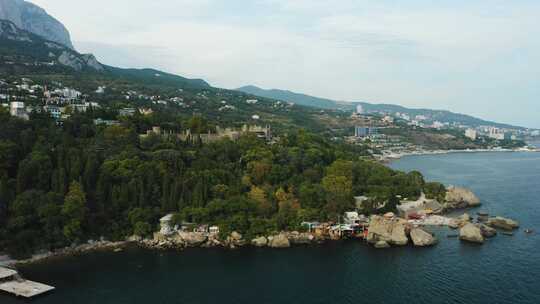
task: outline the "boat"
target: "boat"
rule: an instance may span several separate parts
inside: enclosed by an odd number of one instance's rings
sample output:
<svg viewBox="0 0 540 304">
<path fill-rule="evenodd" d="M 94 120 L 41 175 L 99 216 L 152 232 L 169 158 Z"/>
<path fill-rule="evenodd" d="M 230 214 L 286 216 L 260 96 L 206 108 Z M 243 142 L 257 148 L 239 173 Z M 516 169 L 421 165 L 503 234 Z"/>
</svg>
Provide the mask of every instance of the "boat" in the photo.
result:
<svg viewBox="0 0 540 304">
<path fill-rule="evenodd" d="M 515 234 L 512 232 L 502 232 L 503 235 L 509 236 L 513 236 Z"/>
<path fill-rule="evenodd" d="M 524 232 L 528 234 L 532 234 L 534 231 L 530 229 L 525 229 Z"/>
</svg>

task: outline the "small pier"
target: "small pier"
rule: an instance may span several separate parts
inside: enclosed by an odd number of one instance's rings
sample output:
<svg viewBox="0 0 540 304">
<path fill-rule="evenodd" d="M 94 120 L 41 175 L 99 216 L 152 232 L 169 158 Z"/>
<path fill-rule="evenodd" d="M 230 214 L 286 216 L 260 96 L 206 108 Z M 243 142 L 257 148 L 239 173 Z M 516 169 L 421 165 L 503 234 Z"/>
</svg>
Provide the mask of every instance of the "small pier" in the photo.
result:
<svg viewBox="0 0 540 304">
<path fill-rule="evenodd" d="M 8 268 L 0 267 L 0 290 L 14 295 L 19 297 L 30 298 L 46 293 L 55 289 L 54 287 L 43 284 L 36 282 L 31 281 L 21 278 L 17 271 Z"/>
</svg>

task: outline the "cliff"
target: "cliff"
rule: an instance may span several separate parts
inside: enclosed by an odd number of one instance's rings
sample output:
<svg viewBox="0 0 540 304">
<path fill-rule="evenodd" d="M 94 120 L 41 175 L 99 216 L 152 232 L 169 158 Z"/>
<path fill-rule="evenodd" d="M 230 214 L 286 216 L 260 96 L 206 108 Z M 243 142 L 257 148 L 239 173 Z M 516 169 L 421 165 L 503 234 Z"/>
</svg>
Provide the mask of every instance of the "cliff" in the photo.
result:
<svg viewBox="0 0 540 304">
<path fill-rule="evenodd" d="M 55 18 L 51 16 L 42 8 L 29 2 L 22 0 L 0 0 L 0 19 L 8 20 L 14 23 L 19 28 L 40 36 L 48 40 L 59 43 L 71 49 L 74 49 L 69 33 L 65 26 Z"/>
</svg>

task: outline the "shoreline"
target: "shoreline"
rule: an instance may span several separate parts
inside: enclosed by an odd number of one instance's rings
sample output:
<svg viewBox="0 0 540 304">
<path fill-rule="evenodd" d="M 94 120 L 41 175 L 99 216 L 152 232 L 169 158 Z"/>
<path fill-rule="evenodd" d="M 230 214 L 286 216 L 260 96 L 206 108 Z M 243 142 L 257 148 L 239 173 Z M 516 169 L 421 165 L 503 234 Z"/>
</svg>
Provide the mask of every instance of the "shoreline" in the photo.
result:
<svg viewBox="0 0 540 304">
<path fill-rule="evenodd" d="M 102 251 L 107 252 L 122 252 L 125 248 L 132 246 L 156 252 L 167 250 L 173 250 L 180 251 L 199 248 L 204 249 L 212 249 L 233 250 L 247 248 L 284 249 L 302 246 L 318 246 L 330 243 L 345 241 L 358 241 L 367 244 L 368 246 L 369 242 L 358 235 L 346 237 L 340 237 L 329 235 L 320 236 L 313 232 L 300 232 L 296 231 L 286 232 L 282 232 L 269 236 L 261 236 L 252 240 L 246 240 L 241 237 L 233 237 L 235 233 L 233 233 L 224 240 L 219 240 L 215 234 L 190 232 L 186 233 L 191 237 L 198 235 L 205 235 L 205 242 L 193 243 L 188 243 L 185 238 L 180 242 L 173 236 L 154 238 L 135 238 L 131 237 L 123 241 L 92 241 L 80 245 L 63 248 L 53 251 L 34 254 L 31 258 L 19 260 L 10 258 L 7 256 L 0 256 L 0 266 L 11 268 L 16 268 L 19 266 L 26 266 L 46 262 L 51 259 L 73 257 Z M 415 220 L 408 223 L 411 228 L 420 228 L 422 229 L 432 227 L 445 228 L 452 232 L 453 228 L 448 224 L 454 220 L 458 220 L 456 216 L 449 217 L 440 215 L 434 215 L 421 222 Z M 255 241 L 265 239 L 264 243 L 258 243 Z M 275 239 L 278 243 L 272 244 Z M 411 241 L 410 246 L 415 247 Z"/>
<path fill-rule="evenodd" d="M 390 162 L 394 160 L 398 160 L 404 157 L 413 156 L 439 155 L 464 153 L 494 153 L 498 152 L 511 153 L 540 153 L 540 148 L 532 149 L 521 148 L 515 149 L 504 149 L 471 149 L 459 150 L 455 149 L 445 150 L 422 150 L 407 152 L 392 153 L 384 155 L 377 156 L 378 159 L 383 162 Z"/>
</svg>

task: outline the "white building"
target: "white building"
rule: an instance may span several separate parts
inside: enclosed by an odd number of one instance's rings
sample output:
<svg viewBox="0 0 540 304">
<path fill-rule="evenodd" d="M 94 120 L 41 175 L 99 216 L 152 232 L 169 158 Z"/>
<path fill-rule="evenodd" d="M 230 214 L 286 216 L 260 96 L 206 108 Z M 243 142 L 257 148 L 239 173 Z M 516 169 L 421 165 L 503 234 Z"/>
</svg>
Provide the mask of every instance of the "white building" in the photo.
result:
<svg viewBox="0 0 540 304">
<path fill-rule="evenodd" d="M 79 98 L 82 94 L 82 93 L 74 89 L 69 88 L 65 88 L 62 90 L 62 94 L 65 98 L 74 99 Z"/>
<path fill-rule="evenodd" d="M 160 232 L 161 234 L 166 236 L 171 234 L 174 232 L 174 228 L 172 226 L 172 222 L 174 215 L 172 214 L 168 214 L 160 219 Z"/>
<path fill-rule="evenodd" d="M 489 134 L 488 136 L 493 139 L 500 140 L 504 140 L 505 138 L 505 133 L 502 129 L 496 128 L 490 128 L 489 130 Z"/>
<path fill-rule="evenodd" d="M 390 123 L 390 124 L 394 122 L 394 118 L 388 115 L 384 117 L 382 121 L 386 123 Z"/>
<path fill-rule="evenodd" d="M 356 113 L 359 114 L 364 114 L 364 110 L 362 105 L 357 105 L 356 108 Z"/>
<path fill-rule="evenodd" d="M 29 119 L 24 102 L 11 102 L 10 105 L 10 115 L 13 116 L 23 119 L 29 120 L 27 119 Z"/>
<path fill-rule="evenodd" d="M 473 141 L 477 139 L 477 131 L 474 129 L 473 129 L 470 128 L 465 131 L 465 136 L 470 139 L 473 140 Z"/>
<path fill-rule="evenodd" d="M 440 129 L 444 127 L 444 124 L 442 122 L 437 121 L 433 122 L 432 127 L 432 128 L 436 129 Z"/>
</svg>

